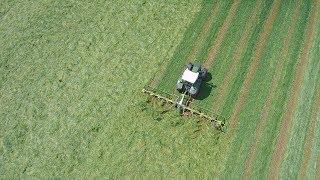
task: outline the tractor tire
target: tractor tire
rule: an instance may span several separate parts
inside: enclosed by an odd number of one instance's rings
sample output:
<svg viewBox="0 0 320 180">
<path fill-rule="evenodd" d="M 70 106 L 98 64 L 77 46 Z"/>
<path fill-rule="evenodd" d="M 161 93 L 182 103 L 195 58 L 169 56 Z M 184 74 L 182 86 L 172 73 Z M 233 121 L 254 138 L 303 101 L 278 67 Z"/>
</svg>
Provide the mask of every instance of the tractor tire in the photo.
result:
<svg viewBox="0 0 320 180">
<path fill-rule="evenodd" d="M 202 68 L 201 71 L 201 77 L 204 78 L 207 76 L 208 72 L 208 71 L 206 68 Z"/>
<path fill-rule="evenodd" d="M 192 71 L 193 65 L 194 64 L 190 63 L 187 65 L 187 69 L 191 71 Z"/>
</svg>

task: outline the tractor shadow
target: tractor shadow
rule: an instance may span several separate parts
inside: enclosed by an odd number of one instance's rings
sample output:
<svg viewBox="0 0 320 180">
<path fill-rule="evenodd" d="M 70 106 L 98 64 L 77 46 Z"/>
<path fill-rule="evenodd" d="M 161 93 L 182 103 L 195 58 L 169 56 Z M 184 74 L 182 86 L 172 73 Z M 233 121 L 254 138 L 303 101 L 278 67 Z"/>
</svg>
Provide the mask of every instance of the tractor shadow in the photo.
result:
<svg viewBox="0 0 320 180">
<path fill-rule="evenodd" d="M 213 89 L 217 87 L 218 86 L 209 83 L 212 79 L 212 75 L 209 71 L 206 77 L 201 85 L 199 94 L 198 95 L 195 99 L 196 100 L 203 100 L 207 98 L 211 93 Z"/>
</svg>

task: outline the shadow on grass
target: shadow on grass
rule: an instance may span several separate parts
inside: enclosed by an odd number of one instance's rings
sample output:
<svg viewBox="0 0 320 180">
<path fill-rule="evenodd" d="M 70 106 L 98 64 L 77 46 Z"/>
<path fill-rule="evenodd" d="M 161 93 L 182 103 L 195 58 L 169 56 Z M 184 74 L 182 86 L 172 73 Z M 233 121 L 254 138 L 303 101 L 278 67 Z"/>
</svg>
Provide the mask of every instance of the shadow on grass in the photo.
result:
<svg viewBox="0 0 320 180">
<path fill-rule="evenodd" d="M 201 85 L 199 94 L 197 96 L 195 99 L 196 100 L 203 100 L 207 98 L 211 93 L 213 89 L 217 87 L 218 86 L 208 83 L 212 80 L 212 76 L 210 72 L 208 72 L 207 77 L 206 77 Z"/>
</svg>

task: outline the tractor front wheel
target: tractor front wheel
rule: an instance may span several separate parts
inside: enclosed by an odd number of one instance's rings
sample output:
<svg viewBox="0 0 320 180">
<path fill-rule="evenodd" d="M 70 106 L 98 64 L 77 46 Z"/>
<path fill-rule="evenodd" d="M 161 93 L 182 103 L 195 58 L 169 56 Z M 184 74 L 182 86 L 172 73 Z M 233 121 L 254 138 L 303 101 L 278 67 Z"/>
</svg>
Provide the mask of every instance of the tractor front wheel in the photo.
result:
<svg viewBox="0 0 320 180">
<path fill-rule="evenodd" d="M 194 64 L 190 63 L 187 65 L 187 69 L 191 71 L 192 71 L 193 65 Z"/>
</svg>

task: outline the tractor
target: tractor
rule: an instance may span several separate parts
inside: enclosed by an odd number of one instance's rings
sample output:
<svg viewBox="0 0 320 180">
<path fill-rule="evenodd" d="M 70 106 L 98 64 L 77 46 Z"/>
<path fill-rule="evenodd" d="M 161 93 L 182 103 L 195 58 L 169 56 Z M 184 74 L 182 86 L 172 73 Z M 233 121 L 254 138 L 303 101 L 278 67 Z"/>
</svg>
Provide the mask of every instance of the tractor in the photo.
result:
<svg viewBox="0 0 320 180">
<path fill-rule="evenodd" d="M 180 113 L 182 113 L 185 109 L 187 107 L 188 103 L 192 98 L 196 98 L 199 93 L 201 85 L 206 77 L 208 73 L 207 69 L 202 67 L 200 64 L 196 63 L 192 64 L 193 63 L 189 63 L 184 71 L 182 75 L 178 80 L 176 86 L 177 91 L 182 94 L 181 99 L 176 102 L 176 107 L 180 108 Z"/>
<path fill-rule="evenodd" d="M 186 94 L 191 96 L 192 98 L 196 98 L 196 97 L 199 93 L 201 85 L 203 81 L 206 77 L 208 72 L 206 68 L 203 68 L 200 64 L 196 63 L 195 64 L 189 63 L 186 68 L 182 75 L 178 80 L 176 85 L 176 89 L 182 94 Z"/>
<path fill-rule="evenodd" d="M 191 108 L 190 105 L 191 101 L 197 97 L 202 90 L 199 88 L 203 88 L 202 84 L 209 79 L 207 78 L 208 74 L 208 70 L 202 66 L 198 63 L 189 63 L 179 79 L 176 84 L 176 89 L 181 95 L 181 97 L 163 92 L 154 89 L 147 85 L 143 90 L 143 92 L 148 94 L 152 97 L 158 99 L 164 103 L 168 103 L 173 105 L 179 109 L 180 115 L 189 115 L 187 114 L 195 115 L 208 120 L 213 123 L 215 128 L 221 129 L 224 125 L 224 120 L 222 121 L 219 119 L 225 119 L 221 116 L 213 113 L 202 108 L 196 107 L 194 104 Z"/>
</svg>

